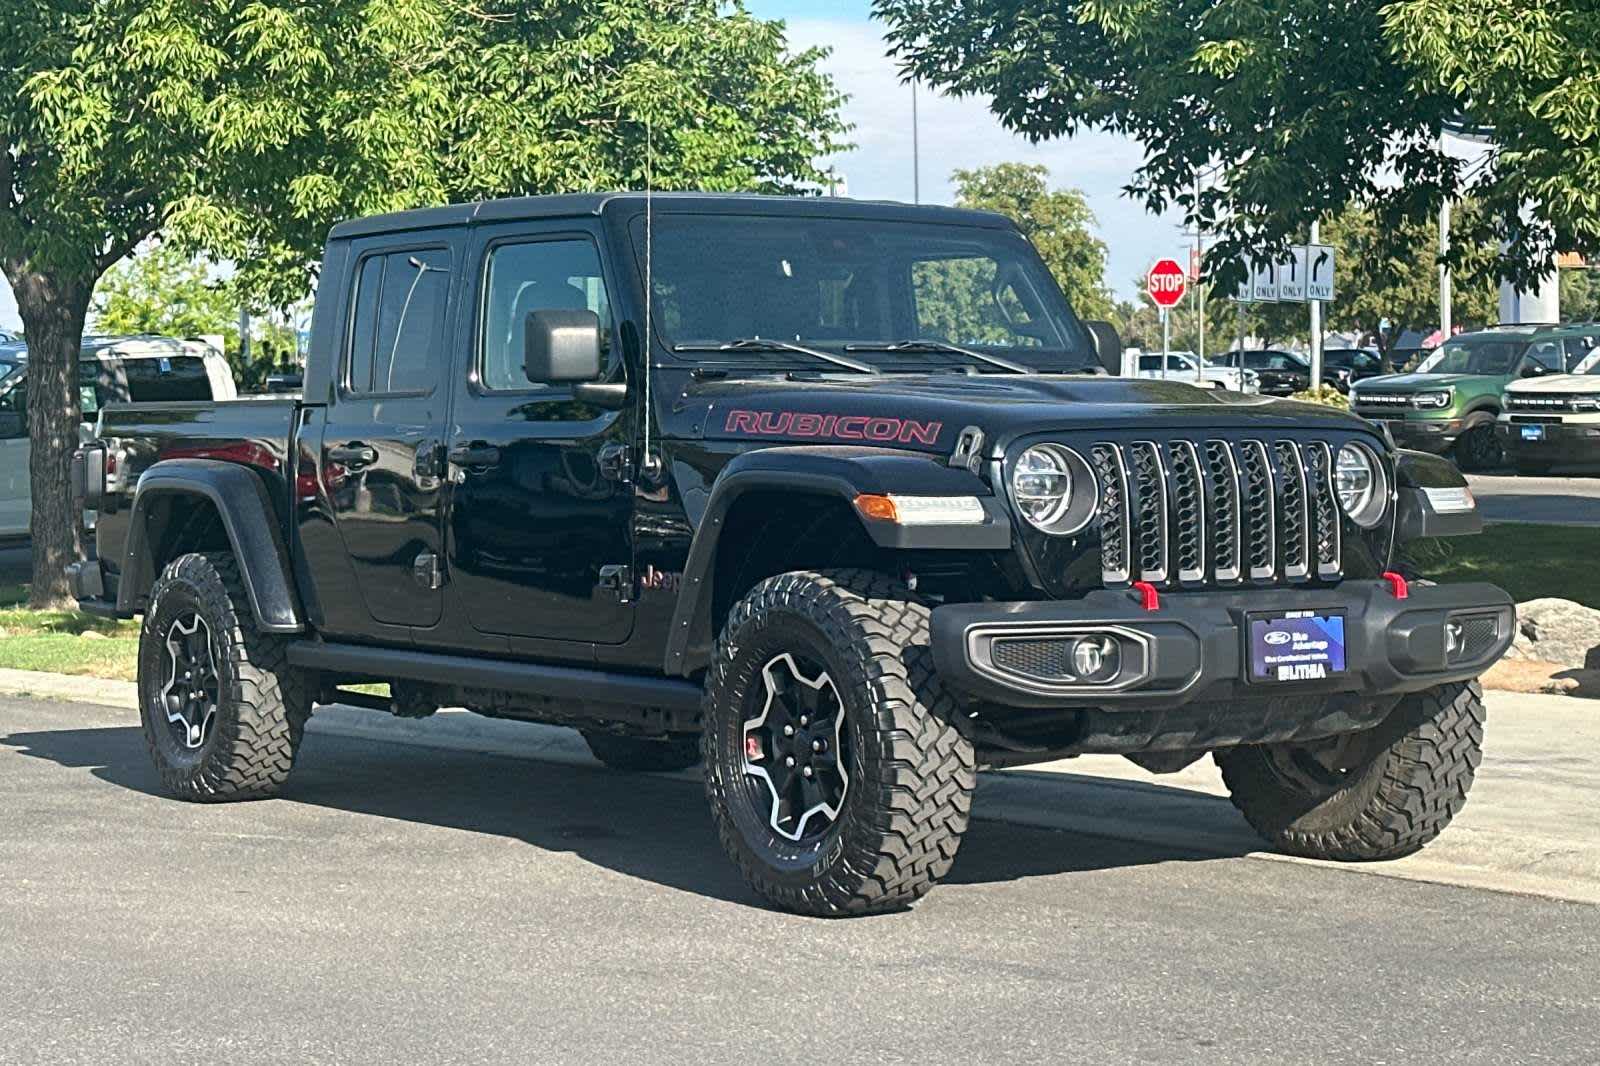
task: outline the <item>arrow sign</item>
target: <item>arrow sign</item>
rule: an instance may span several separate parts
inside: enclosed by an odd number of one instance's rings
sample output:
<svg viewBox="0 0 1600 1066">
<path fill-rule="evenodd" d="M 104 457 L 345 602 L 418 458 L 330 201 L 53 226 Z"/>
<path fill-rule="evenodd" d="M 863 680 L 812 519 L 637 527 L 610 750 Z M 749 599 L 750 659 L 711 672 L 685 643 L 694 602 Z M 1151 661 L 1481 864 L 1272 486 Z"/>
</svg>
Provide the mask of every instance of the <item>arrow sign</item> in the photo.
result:
<svg viewBox="0 0 1600 1066">
<path fill-rule="evenodd" d="M 1307 299 L 1327 302 L 1334 300 L 1335 288 L 1336 254 L 1334 247 L 1327 245 L 1307 245 L 1304 250 L 1306 258 L 1306 288 L 1305 295 Z"/>
<path fill-rule="evenodd" d="M 1279 299 L 1280 287 L 1277 263 L 1267 263 L 1252 267 L 1250 286 L 1250 299 L 1256 301 L 1275 302 Z"/>
<path fill-rule="evenodd" d="M 1292 247 L 1284 260 L 1279 263 L 1279 300 L 1291 302 L 1303 302 L 1306 298 L 1306 286 L 1307 266 L 1306 249 L 1302 247 Z"/>
</svg>

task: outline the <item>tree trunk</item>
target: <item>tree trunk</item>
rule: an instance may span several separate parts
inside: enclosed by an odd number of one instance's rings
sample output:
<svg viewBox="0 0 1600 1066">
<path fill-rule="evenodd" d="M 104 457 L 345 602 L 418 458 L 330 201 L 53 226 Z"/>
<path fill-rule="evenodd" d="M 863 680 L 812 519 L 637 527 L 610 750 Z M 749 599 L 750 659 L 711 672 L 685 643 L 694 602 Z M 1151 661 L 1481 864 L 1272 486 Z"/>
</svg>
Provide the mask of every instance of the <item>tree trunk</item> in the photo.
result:
<svg viewBox="0 0 1600 1066">
<path fill-rule="evenodd" d="M 30 441 L 32 576 L 29 604 L 37 609 L 75 606 L 65 575 L 66 566 L 80 558 L 79 529 L 81 517 L 73 508 L 69 487 L 70 460 L 79 443 L 81 409 L 78 379 L 81 339 L 93 286 L 93 279 L 24 271 L 13 272 L 11 279 L 27 344 L 28 425 Z"/>
</svg>

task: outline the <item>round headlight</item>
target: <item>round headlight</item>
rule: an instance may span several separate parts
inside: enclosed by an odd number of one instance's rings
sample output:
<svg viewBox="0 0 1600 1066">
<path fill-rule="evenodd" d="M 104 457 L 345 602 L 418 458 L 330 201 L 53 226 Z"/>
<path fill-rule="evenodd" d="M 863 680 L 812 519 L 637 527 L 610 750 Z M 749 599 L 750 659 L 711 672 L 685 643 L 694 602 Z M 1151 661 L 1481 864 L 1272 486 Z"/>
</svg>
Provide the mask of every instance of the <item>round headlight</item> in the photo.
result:
<svg viewBox="0 0 1600 1066">
<path fill-rule="evenodd" d="M 1359 444 L 1345 444 L 1338 452 L 1335 471 L 1335 490 L 1342 509 L 1355 522 L 1364 528 L 1376 526 L 1382 518 L 1386 505 L 1386 479 L 1380 464 L 1370 450 Z"/>
<path fill-rule="evenodd" d="M 1049 443 L 1031 446 L 1018 457 L 1011 470 L 1011 491 L 1016 508 L 1030 525 L 1045 533 L 1058 536 L 1076 533 L 1087 525 L 1094 515 L 1098 502 L 1097 484 L 1094 474 L 1081 456 L 1071 448 Z"/>
</svg>

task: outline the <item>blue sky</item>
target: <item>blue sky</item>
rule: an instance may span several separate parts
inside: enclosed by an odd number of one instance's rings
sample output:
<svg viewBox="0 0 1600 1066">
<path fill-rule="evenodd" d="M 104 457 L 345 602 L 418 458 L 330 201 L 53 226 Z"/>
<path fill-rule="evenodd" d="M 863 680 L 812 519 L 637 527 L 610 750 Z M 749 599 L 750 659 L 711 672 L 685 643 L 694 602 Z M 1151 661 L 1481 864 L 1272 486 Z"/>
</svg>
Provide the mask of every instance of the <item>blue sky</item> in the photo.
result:
<svg viewBox="0 0 1600 1066">
<path fill-rule="evenodd" d="M 1054 184 L 1081 188 L 1097 217 L 1101 235 L 1109 246 L 1108 282 L 1119 297 L 1132 297 L 1136 280 L 1155 259 L 1169 255 L 1184 259 L 1177 217 L 1157 218 L 1120 193 L 1143 157 L 1137 144 L 1116 135 L 1095 133 L 1035 146 L 1003 130 L 981 101 L 937 98 L 925 90 L 919 102 L 922 200 L 948 203 L 954 198 L 948 178 L 951 169 L 1012 160 L 1042 163 L 1049 167 Z M 844 115 L 857 126 L 850 138 L 859 146 L 833 161 L 846 178 L 850 196 L 911 201 L 913 192 L 910 96 L 884 52 L 881 25 L 869 19 L 870 0 L 746 0 L 747 8 L 761 17 L 786 19 L 792 46 L 829 45 L 834 51 L 824 67 L 851 97 Z M 19 323 L 8 286 L 0 281 L 0 329 Z"/>
</svg>

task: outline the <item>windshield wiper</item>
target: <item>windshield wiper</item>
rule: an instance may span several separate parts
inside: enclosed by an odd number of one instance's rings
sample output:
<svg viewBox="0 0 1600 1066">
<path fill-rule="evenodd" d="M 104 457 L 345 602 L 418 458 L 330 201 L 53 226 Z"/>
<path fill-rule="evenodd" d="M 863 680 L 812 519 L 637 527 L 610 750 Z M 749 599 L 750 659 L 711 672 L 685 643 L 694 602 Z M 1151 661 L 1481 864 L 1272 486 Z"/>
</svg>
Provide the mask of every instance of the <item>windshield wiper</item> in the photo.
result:
<svg viewBox="0 0 1600 1066">
<path fill-rule="evenodd" d="M 845 351 L 928 352 L 941 352 L 962 355 L 977 361 L 1014 373 L 1029 374 L 1038 372 L 1033 368 L 999 357 L 941 341 L 921 339 L 888 343 L 862 343 L 846 345 Z"/>
<path fill-rule="evenodd" d="M 839 356 L 817 349 L 781 340 L 764 338 L 746 338 L 727 342 L 713 343 L 681 343 L 674 345 L 673 350 L 681 352 L 708 351 L 784 351 L 802 354 L 857 372 L 871 374 L 879 373 L 877 368 L 869 364 Z"/>
</svg>

